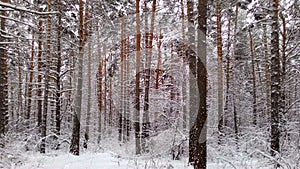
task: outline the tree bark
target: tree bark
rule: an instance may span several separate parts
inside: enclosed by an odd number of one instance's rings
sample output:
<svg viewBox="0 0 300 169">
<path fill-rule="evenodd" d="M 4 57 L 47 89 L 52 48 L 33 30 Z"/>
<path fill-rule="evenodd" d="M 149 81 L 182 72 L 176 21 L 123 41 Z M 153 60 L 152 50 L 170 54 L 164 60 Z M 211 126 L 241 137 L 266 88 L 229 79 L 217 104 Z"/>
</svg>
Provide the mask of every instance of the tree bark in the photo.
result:
<svg viewBox="0 0 300 169">
<path fill-rule="evenodd" d="M 8 113 L 8 81 L 7 58 L 7 54 L 6 45 L 1 43 L 0 48 L 0 89 L 1 87 L 0 94 L 0 141 L 2 140 L 2 136 L 5 134 L 7 121 Z M 0 34 L 0 40 L 1 42 L 5 42 L 6 40 L 5 36 L 6 24 L 6 20 L 5 18 L 1 18 L 1 31 L 3 31 L 4 32 Z M 6 16 L 6 12 L 5 11 L 1 11 L 1 15 L 4 16 Z M 3 2 L 7 3 L 9 1 L 7 0 L 1 0 L 1 2 Z M 2 145 L 1 143 L 0 147 Z"/>
<path fill-rule="evenodd" d="M 120 102 L 119 110 L 118 119 L 119 117 L 118 126 L 118 137 L 119 141 L 122 141 L 122 133 L 123 125 L 122 125 L 125 113 L 124 106 L 124 65 L 125 60 L 124 53 L 125 44 L 124 41 L 125 41 L 124 34 L 124 17 L 125 17 L 122 13 L 121 20 L 121 41 L 120 39 L 121 44 L 120 61 L 121 59 L 120 74 L 120 94 L 119 92 Z"/>
<path fill-rule="evenodd" d="M 252 85 L 253 92 L 252 90 L 253 94 L 253 103 L 252 101 L 253 107 L 253 125 L 257 125 L 257 103 L 256 99 L 257 101 L 256 94 L 256 82 L 255 65 L 254 50 L 253 43 L 253 39 L 252 34 L 250 28 L 249 30 L 250 46 L 251 61 L 252 71 L 252 75 L 253 87 Z"/>
<path fill-rule="evenodd" d="M 230 88 L 230 67 L 231 63 L 230 56 L 230 45 L 231 47 L 230 39 L 231 33 L 230 35 L 231 27 L 231 13 L 229 9 L 228 12 L 228 27 L 227 32 L 227 46 L 226 63 L 226 95 L 225 99 L 224 114 L 223 119 L 224 117 L 224 126 L 228 126 L 228 121 L 227 116 L 229 113 L 230 96 L 231 95 Z"/>
<path fill-rule="evenodd" d="M 139 75 L 140 69 L 140 65 L 141 47 L 141 41 L 140 22 L 140 0 L 136 0 L 136 66 L 135 93 L 135 120 L 134 124 L 135 128 L 135 141 L 136 151 L 136 155 L 141 154 L 140 135 L 140 73 Z"/>
<path fill-rule="evenodd" d="M 270 74 L 270 70 L 269 57 L 268 50 L 267 31 L 266 24 L 263 23 L 262 28 L 263 26 L 263 37 L 264 59 L 265 77 L 266 96 L 266 109 L 267 115 L 266 113 L 266 118 L 269 122 L 269 118 L 270 114 L 269 113 L 271 109 L 271 95 Z"/>
<path fill-rule="evenodd" d="M 184 131 L 187 130 L 187 103 L 186 105 L 187 99 L 187 86 L 185 82 L 184 82 L 186 79 L 186 72 L 187 74 L 186 67 L 186 44 L 185 27 L 185 20 L 184 7 L 183 0 L 180 1 L 181 11 L 181 15 L 182 33 L 182 51 L 181 49 L 182 55 L 182 68 L 183 74 L 182 76 L 184 80 L 183 79 L 182 88 L 182 100 L 183 122 L 183 126 L 182 126 Z M 159 60 L 160 58 L 160 47 L 159 49 Z M 159 41 L 160 43 L 161 46 L 161 41 Z M 158 75 L 157 78 L 158 80 Z"/>
<path fill-rule="evenodd" d="M 85 147 L 83 148 L 87 148 L 88 146 L 89 137 L 90 129 L 91 111 L 91 70 L 92 62 L 91 64 L 92 50 L 92 40 L 90 40 L 88 48 L 88 64 L 87 62 L 88 70 L 88 75 L 87 73 L 88 80 L 87 84 L 88 82 L 87 101 L 87 113 L 86 124 L 84 138 L 85 138 L 83 146 Z M 91 35 L 92 33 L 92 28 L 93 27 L 89 26 L 89 30 L 88 35 Z M 86 5 L 86 9 L 88 6 L 89 5 Z M 86 2 L 88 2 L 87 0 Z"/>
<path fill-rule="evenodd" d="M 98 144 L 100 143 L 102 134 L 102 116 L 103 104 L 102 85 L 103 78 L 102 74 L 103 64 L 101 53 L 100 37 L 99 32 L 99 26 L 97 23 L 97 46 L 98 52 L 97 50 L 98 58 L 98 81 L 97 79 L 98 85 L 97 89 L 98 95 L 98 107 L 99 111 L 98 118 L 98 141 L 97 139 Z"/>
<path fill-rule="evenodd" d="M 147 144 L 147 140 L 149 139 L 150 133 L 150 127 L 149 108 L 150 104 L 149 100 L 150 82 L 150 77 L 151 77 L 150 73 L 151 69 L 152 51 L 153 38 L 154 26 L 155 15 L 156 7 L 156 0 L 153 0 L 152 5 L 151 19 L 150 26 L 150 32 L 147 32 L 147 27 L 146 30 L 146 43 L 145 41 L 146 49 L 146 63 L 145 67 L 146 69 L 145 88 L 144 104 L 143 111 L 143 115 L 142 132 L 142 136 L 141 140 L 142 144 L 142 150 L 144 153 L 148 153 L 150 150 L 149 151 L 149 147 Z M 145 6 L 146 8 L 146 3 Z"/>
<path fill-rule="evenodd" d="M 70 152 L 71 154 L 79 156 L 80 144 L 79 145 L 80 139 L 80 120 L 81 116 L 82 96 L 82 84 L 83 84 L 82 80 L 83 76 L 83 65 L 84 45 L 84 18 L 83 11 L 84 9 L 83 4 L 83 0 L 79 0 L 79 47 L 78 66 L 78 70 L 77 85 L 75 103 L 76 107 L 75 108 L 75 113 L 73 116 L 73 127 L 71 143 L 70 148 Z"/>
<path fill-rule="evenodd" d="M 224 125 L 224 121 L 223 106 L 223 54 L 222 45 L 223 47 L 222 41 L 221 16 L 221 11 L 220 7 L 219 0 L 216 0 L 216 7 L 217 25 L 217 45 L 218 63 L 218 129 L 220 133 L 222 133 L 222 129 Z"/>
<path fill-rule="evenodd" d="M 207 20 L 207 0 L 198 0 L 198 19 L 197 40 L 197 55 L 189 55 L 189 63 L 190 69 L 192 73 L 196 78 L 198 91 L 198 95 L 199 99 L 197 113 L 196 117 L 196 121 L 191 123 L 189 137 L 190 137 L 189 154 L 189 163 L 193 165 L 195 169 L 206 169 L 207 153 L 206 140 L 206 133 L 207 127 L 206 129 L 207 117 L 207 105 L 206 101 L 207 95 L 207 79 L 206 56 L 206 42 Z"/>
<path fill-rule="evenodd" d="M 42 95 L 42 66 L 43 62 L 42 64 L 43 47 L 42 49 L 43 44 L 42 40 L 43 36 L 43 23 L 42 18 L 40 18 L 38 24 L 39 31 L 38 40 L 38 72 L 37 82 L 38 88 L 37 95 L 38 99 L 37 108 L 38 109 L 37 116 L 37 124 L 39 128 L 39 133 L 42 121 L 42 100 L 43 102 Z"/>
<path fill-rule="evenodd" d="M 278 16 L 278 11 L 279 1 L 277 0 L 273 0 L 272 3 L 273 14 L 272 15 L 272 22 L 271 27 L 272 25 L 271 40 L 271 142 L 270 146 L 271 150 L 271 154 L 274 158 L 279 152 L 280 154 L 280 142 L 279 137 L 280 139 L 279 123 L 280 105 L 281 88 L 280 77 L 281 74 L 280 69 L 279 43 L 279 37 Z M 279 167 L 278 165 L 277 163 L 277 167 Z"/>
<path fill-rule="evenodd" d="M 57 4 L 58 12 L 59 12 L 58 17 L 57 37 L 57 52 L 58 50 L 57 56 L 56 75 L 56 93 L 55 97 L 56 107 L 55 124 L 56 134 L 59 135 L 60 135 L 61 125 L 61 98 L 60 100 L 61 94 L 61 85 L 60 80 L 61 82 L 61 75 L 60 77 L 61 71 L 61 39 L 62 33 L 61 35 L 62 25 L 62 15 L 61 4 L 61 0 L 58 0 Z"/>
<path fill-rule="evenodd" d="M 28 89 L 27 100 L 28 98 L 27 103 L 27 108 L 26 119 L 29 120 L 31 115 L 32 98 L 32 87 L 34 66 L 35 49 L 34 45 L 35 43 L 34 31 L 33 33 L 32 31 L 32 35 L 31 50 L 30 64 L 29 71 L 29 80 Z M 29 123 L 28 126 L 29 128 Z"/>
<path fill-rule="evenodd" d="M 22 87 L 23 85 L 22 78 L 23 80 L 22 75 L 22 62 L 21 57 L 19 44 L 19 40 L 17 38 L 17 47 L 18 63 L 18 81 L 19 79 L 18 84 L 18 105 L 17 109 L 18 107 L 17 116 L 17 122 L 22 115 L 23 111 L 23 92 Z"/>
<path fill-rule="evenodd" d="M 47 119 L 49 96 L 49 87 L 50 75 L 51 49 L 51 16 L 49 15 L 47 19 L 47 27 L 46 48 L 46 63 L 43 64 L 47 67 L 46 68 L 44 77 L 45 81 L 44 98 L 43 107 L 43 111 L 41 129 L 41 137 L 42 137 L 40 149 L 40 153 L 45 153 L 46 149 L 46 143 Z M 51 0 L 48 0 L 48 4 L 47 9 L 49 13 L 51 10 Z"/>
</svg>

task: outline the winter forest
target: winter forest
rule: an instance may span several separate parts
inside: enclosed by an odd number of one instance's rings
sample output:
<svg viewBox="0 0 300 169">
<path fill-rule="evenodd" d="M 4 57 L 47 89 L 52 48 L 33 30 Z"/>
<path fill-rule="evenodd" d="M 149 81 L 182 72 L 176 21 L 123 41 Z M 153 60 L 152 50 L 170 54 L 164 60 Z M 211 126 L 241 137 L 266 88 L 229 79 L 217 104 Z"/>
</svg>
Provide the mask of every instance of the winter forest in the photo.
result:
<svg viewBox="0 0 300 169">
<path fill-rule="evenodd" d="M 261 168 L 296 169 L 300 168 L 300 39 L 300 0 L 294 0 L 77 0 L 0 0 L 0 168 L 33 169 L 162 169 L 238 169 Z"/>
</svg>

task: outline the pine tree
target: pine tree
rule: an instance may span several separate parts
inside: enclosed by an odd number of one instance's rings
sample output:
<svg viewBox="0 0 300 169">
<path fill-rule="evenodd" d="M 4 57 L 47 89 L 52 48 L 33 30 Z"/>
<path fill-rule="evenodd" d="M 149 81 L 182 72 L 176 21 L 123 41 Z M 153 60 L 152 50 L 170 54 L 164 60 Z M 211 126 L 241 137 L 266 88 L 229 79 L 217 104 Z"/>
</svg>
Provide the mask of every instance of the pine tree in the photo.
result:
<svg viewBox="0 0 300 169">
<path fill-rule="evenodd" d="M 279 116 L 281 112 L 280 105 L 281 87 L 280 78 L 281 74 L 280 69 L 279 43 L 279 37 L 278 16 L 278 11 L 279 1 L 277 0 L 273 0 L 272 3 L 273 12 L 272 16 L 272 20 L 271 47 L 271 142 L 270 146 L 271 150 L 271 154 L 274 158 L 279 152 L 280 154 L 280 142 L 279 137 L 280 139 L 279 122 Z"/>
<path fill-rule="evenodd" d="M 60 134 L 61 126 L 61 103 L 62 105 L 61 98 L 61 74 L 62 56 L 61 38 L 62 34 L 62 11 L 61 7 L 62 3 L 61 0 L 58 0 L 57 3 L 58 17 L 57 37 L 57 52 L 58 50 L 57 56 L 56 75 L 56 90 L 55 99 L 56 105 L 55 112 L 55 129 L 56 133 L 59 137 Z"/>
<path fill-rule="evenodd" d="M 0 31 L 1 29 L 0 38 L 0 42 L 2 42 L 1 44 L 0 47 L 0 71 L 1 69 L 0 76 L 0 89 L 1 87 L 0 94 L 0 140 L 1 142 L 2 137 L 5 133 L 7 121 L 8 105 L 8 81 L 7 58 L 8 60 L 7 55 L 6 44 L 4 43 L 3 42 L 6 42 L 5 34 L 6 26 L 6 20 L 5 15 L 6 17 L 6 13 L 5 11 L 1 11 L 1 15 L 3 16 L 0 21 L 1 23 Z M 7 3 L 9 1 L 7 0 L 1 0 L 1 2 L 3 2 Z M 0 143 L 0 148 L 2 144 L 3 143 Z"/>
<path fill-rule="evenodd" d="M 253 39 L 251 31 L 251 28 L 249 28 L 250 47 L 251 63 L 252 71 L 252 75 L 253 87 L 252 85 L 253 93 L 253 125 L 256 125 L 257 123 L 257 106 L 256 89 L 256 81 L 255 64 L 255 59 L 254 52 Z"/>
<path fill-rule="evenodd" d="M 42 116 L 41 133 L 42 141 L 41 139 L 40 153 L 45 153 L 46 149 L 46 140 L 47 122 L 48 107 L 49 99 L 49 91 L 50 73 L 51 55 L 51 17 L 52 16 L 48 15 L 47 20 L 47 25 L 46 50 L 46 62 L 44 63 L 46 71 L 45 69 L 45 73 L 44 76 L 45 82 L 44 93 L 43 112 L 42 110 L 43 115 Z M 51 0 L 48 0 L 48 4 L 47 9 L 49 13 L 51 10 Z"/>
<path fill-rule="evenodd" d="M 80 119 L 81 115 L 82 97 L 82 87 L 83 81 L 82 83 L 83 73 L 83 65 L 84 45 L 84 18 L 84 14 L 83 0 L 79 0 L 79 31 L 79 48 L 78 63 L 78 67 L 77 86 L 76 90 L 75 107 L 75 112 L 73 116 L 73 126 L 71 143 L 70 148 L 70 152 L 74 155 L 79 155 L 80 146 L 79 141 L 80 143 Z"/>
<path fill-rule="evenodd" d="M 216 7 L 217 25 L 217 44 L 218 62 L 218 118 L 219 122 L 218 123 L 218 127 L 220 134 L 222 131 L 222 129 L 224 125 L 224 121 L 223 106 L 223 52 L 222 48 L 223 44 L 222 41 L 221 16 L 221 10 L 219 0 L 216 0 Z"/>
<path fill-rule="evenodd" d="M 140 73 L 139 75 L 140 69 L 140 65 L 141 47 L 141 41 L 140 22 L 140 0 L 136 0 L 136 66 L 135 89 L 135 116 L 134 126 L 135 128 L 135 138 L 136 154 L 141 154 L 140 135 Z"/>
<path fill-rule="evenodd" d="M 198 7 L 197 5 L 198 13 L 198 18 L 197 39 L 197 54 L 191 54 L 187 57 L 189 57 L 189 63 L 190 69 L 192 73 L 196 78 L 196 82 L 197 84 L 199 101 L 197 105 L 198 105 L 196 119 L 191 123 L 189 136 L 190 140 L 189 149 L 189 163 L 193 165 L 195 169 L 206 169 L 207 154 L 206 156 L 207 149 L 206 144 L 207 143 L 206 139 L 207 105 L 206 101 L 207 97 L 207 78 L 206 55 L 206 43 L 207 21 L 207 0 L 198 0 Z"/>
</svg>

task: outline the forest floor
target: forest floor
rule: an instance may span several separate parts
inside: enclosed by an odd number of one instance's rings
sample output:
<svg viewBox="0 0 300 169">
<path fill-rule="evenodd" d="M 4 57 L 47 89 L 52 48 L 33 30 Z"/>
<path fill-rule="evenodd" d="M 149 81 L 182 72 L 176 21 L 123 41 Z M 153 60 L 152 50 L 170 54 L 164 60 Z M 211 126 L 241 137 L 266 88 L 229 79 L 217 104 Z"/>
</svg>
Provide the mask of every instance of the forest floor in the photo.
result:
<svg viewBox="0 0 300 169">
<path fill-rule="evenodd" d="M 39 154 L 37 145 L 22 142 L 17 140 L 10 140 L 4 149 L 0 149 L 0 169 L 6 169 L 10 168 L 19 169 L 192 169 L 193 167 L 188 164 L 188 149 L 185 144 L 183 154 L 179 160 L 172 160 L 172 132 L 161 134 L 165 137 L 159 136 L 153 137 L 151 153 L 140 156 L 135 156 L 135 144 L 134 139 L 125 143 L 120 143 L 116 138 L 107 138 L 101 141 L 101 144 L 97 144 L 95 140 L 90 142 L 88 149 L 80 148 L 80 156 L 75 156 L 69 153 L 69 143 L 61 144 L 60 149 L 51 148 L 50 139 L 46 154 Z M 209 137 L 207 151 L 207 169 L 267 169 L 274 168 L 274 159 L 268 155 L 268 151 L 263 151 L 262 148 L 249 144 L 247 149 L 241 144 L 239 149 L 237 150 L 233 141 L 227 140 L 226 145 L 217 145 L 215 137 Z M 289 152 L 279 161 L 283 169 L 298 169 L 300 156 L 297 150 L 287 152 Z"/>
<path fill-rule="evenodd" d="M 28 152 L 22 156 L 26 157 L 23 162 L 10 167 L 10 168 L 21 169 L 193 169 L 193 167 L 187 164 L 188 158 L 183 158 L 180 160 L 171 160 L 169 157 L 151 158 L 136 157 L 131 159 L 118 156 L 111 152 L 82 152 L 80 156 L 75 156 L 69 153 L 64 152 L 58 153 L 53 153 L 41 154 L 38 152 Z M 244 169 L 249 168 L 250 164 L 244 165 L 236 163 L 238 162 L 227 161 L 224 157 L 221 160 L 215 161 L 208 160 L 207 168 L 210 169 L 237 169 L 235 168 Z M 271 167 L 263 167 L 258 165 L 257 161 L 252 161 L 251 168 L 259 169 L 267 169 Z"/>
<path fill-rule="evenodd" d="M 22 169 L 81 169 L 141 169 L 151 169 L 191 169 L 192 167 L 187 165 L 186 160 L 175 161 L 161 158 L 162 159 L 151 159 L 145 160 L 137 158 L 135 159 L 123 159 L 119 157 L 115 157 L 109 153 L 97 153 L 85 152 L 79 156 L 75 156 L 68 153 L 62 154 L 53 154 L 41 155 L 37 153 L 29 155 L 27 161 L 22 165 L 15 168 Z"/>
</svg>

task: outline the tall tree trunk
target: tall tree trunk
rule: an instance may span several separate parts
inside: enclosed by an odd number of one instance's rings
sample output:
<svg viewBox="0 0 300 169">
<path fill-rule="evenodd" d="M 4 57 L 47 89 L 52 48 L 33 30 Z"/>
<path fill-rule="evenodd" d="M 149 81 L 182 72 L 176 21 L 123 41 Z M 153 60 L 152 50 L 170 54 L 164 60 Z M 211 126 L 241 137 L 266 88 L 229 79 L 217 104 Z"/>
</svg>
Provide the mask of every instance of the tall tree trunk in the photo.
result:
<svg viewBox="0 0 300 169">
<path fill-rule="evenodd" d="M 237 78 L 236 75 L 237 67 L 235 50 L 236 52 L 237 48 L 236 46 L 237 40 L 237 26 L 238 26 L 239 4 L 238 0 L 236 0 L 235 7 L 235 15 L 234 26 L 234 30 L 233 37 L 234 35 L 233 42 L 233 57 L 234 61 L 233 66 L 233 76 L 232 80 L 233 84 L 232 98 L 233 106 L 233 112 L 234 130 L 236 143 L 237 149 L 239 148 L 238 145 L 238 121 L 236 103 L 237 98 L 236 95 L 237 95 L 236 83 Z"/>
<path fill-rule="evenodd" d="M 125 113 L 124 108 L 124 64 L 125 60 L 124 55 L 124 44 L 125 46 L 124 40 L 125 42 L 124 35 L 124 17 L 125 17 L 122 13 L 121 20 L 121 47 L 120 58 L 121 62 L 120 71 L 120 92 L 119 96 L 120 98 L 120 102 L 118 118 L 119 118 L 118 125 L 118 137 L 119 141 L 122 141 L 122 131 L 123 125 L 122 127 L 123 117 Z"/>
<path fill-rule="evenodd" d="M 32 91 L 33 75 L 34 63 L 35 49 L 34 45 L 35 43 L 34 36 L 34 32 L 32 32 L 32 35 L 31 50 L 30 64 L 29 71 L 29 80 L 28 89 L 27 100 L 28 98 L 27 103 L 27 108 L 26 119 L 29 120 L 31 115 L 32 98 Z"/>
<path fill-rule="evenodd" d="M 141 41 L 140 22 L 140 0 L 136 0 L 136 70 L 135 89 L 135 118 L 134 122 L 135 130 L 135 137 L 136 155 L 141 154 L 140 135 L 140 73 L 139 75 L 140 70 L 140 66 L 141 48 Z"/>
<path fill-rule="evenodd" d="M 50 72 L 51 52 L 51 16 L 49 15 L 47 19 L 47 33 L 46 42 L 47 40 L 46 48 L 47 46 L 46 53 L 46 63 L 44 63 L 46 67 L 44 78 L 45 80 L 44 99 L 43 106 L 43 112 L 41 128 L 41 137 L 42 137 L 40 149 L 40 153 L 45 153 L 46 149 L 46 140 L 47 122 L 48 105 L 49 91 Z M 48 7 L 47 5 L 48 10 L 46 11 L 51 12 L 51 0 L 48 0 Z"/>
<path fill-rule="evenodd" d="M 18 84 L 18 105 L 17 118 L 17 122 L 22 115 L 23 111 L 23 96 L 22 85 L 23 87 L 22 82 L 22 63 L 20 51 L 19 40 L 17 40 L 17 47 L 18 63 L 18 81 L 19 79 Z"/>
<path fill-rule="evenodd" d="M 42 66 L 43 62 L 42 64 L 43 47 L 42 49 L 43 44 L 42 40 L 43 36 L 43 23 L 42 18 L 40 18 L 38 24 L 39 31 L 38 36 L 38 73 L 39 71 L 37 79 L 38 78 L 37 82 L 38 88 L 37 95 L 38 99 L 37 108 L 38 109 L 37 116 L 37 124 L 39 128 L 39 133 L 42 121 L 42 82 Z"/>
<path fill-rule="evenodd" d="M 56 105 L 55 122 L 55 128 L 56 133 L 58 136 L 60 135 L 61 125 L 61 87 L 60 79 L 61 81 L 61 53 L 61 41 L 62 19 L 61 0 L 58 0 L 57 9 L 59 13 L 58 15 L 58 19 L 57 36 L 57 52 L 58 50 L 57 57 L 56 76 L 56 90 L 55 99 Z"/>
<path fill-rule="evenodd" d="M 272 3 L 273 14 L 272 15 L 272 25 L 271 42 L 271 142 L 270 146 L 271 150 L 271 154 L 274 158 L 280 151 L 280 146 L 279 144 L 280 142 L 279 137 L 280 139 L 279 123 L 280 105 L 281 88 L 280 79 L 281 72 L 280 71 L 280 66 L 279 45 L 279 37 L 278 16 L 278 11 L 279 1 L 277 0 L 273 0 Z M 279 167 L 278 164 L 277 167 Z"/>
<path fill-rule="evenodd" d="M 74 73 L 75 63 L 75 57 L 74 50 L 72 49 L 69 54 L 69 66 L 68 64 L 69 72 L 69 81 L 68 95 L 68 99 L 67 103 L 68 109 L 70 112 L 74 112 L 74 106 L 72 105 L 73 101 L 74 86 L 74 82 L 73 84 L 75 77 Z M 71 128 L 72 115 L 68 115 L 67 118 L 68 129 Z"/>
<path fill-rule="evenodd" d="M 112 103 L 113 105 L 112 94 L 113 88 L 112 83 L 113 85 L 112 81 L 112 77 L 110 77 L 109 80 L 109 106 L 108 117 L 108 121 L 109 129 L 108 134 L 111 135 L 113 126 L 113 120 Z M 112 57 L 113 56 L 109 55 L 109 62 L 112 63 Z"/>
<path fill-rule="evenodd" d="M 253 94 L 253 125 L 257 125 L 257 109 L 256 92 L 256 83 L 255 66 L 255 60 L 253 43 L 253 39 L 252 34 L 250 28 L 249 30 L 250 46 L 251 61 L 252 69 L 252 74 L 253 88 L 252 86 L 253 92 L 252 90 Z"/>
<path fill-rule="evenodd" d="M 281 76 L 281 96 L 281 109 L 282 111 L 280 115 L 280 120 L 282 123 L 282 125 L 285 125 L 286 121 L 285 117 L 284 117 L 287 112 L 286 107 L 287 103 L 286 102 L 286 85 L 287 87 L 286 80 L 286 59 L 287 61 L 286 54 L 286 37 L 287 39 L 286 35 L 287 31 L 286 26 L 286 22 L 285 17 L 281 11 L 280 16 L 280 17 L 282 21 L 282 37 L 281 54 L 282 59 L 281 62 L 282 67 L 281 72 L 282 73 Z M 282 128 L 284 128 L 283 126 Z"/>
<path fill-rule="evenodd" d="M 153 0 L 152 5 L 151 19 L 150 26 L 150 32 L 146 32 L 146 58 L 146 67 L 145 65 L 146 70 L 145 89 L 144 104 L 143 115 L 142 134 L 141 133 L 142 137 L 141 141 L 142 143 L 142 150 L 144 153 L 148 153 L 150 151 L 148 146 L 147 143 L 148 138 L 149 140 L 150 132 L 149 134 L 150 127 L 149 108 L 149 95 L 150 87 L 151 67 L 152 53 L 153 35 L 154 29 L 154 25 L 156 6 L 156 0 Z"/>
<path fill-rule="evenodd" d="M 126 33 L 123 34 L 125 34 L 124 45 L 124 82 L 123 86 L 124 100 L 124 106 L 123 125 L 123 142 L 125 142 L 129 140 L 129 135 L 130 125 L 129 120 L 130 116 L 129 103 L 129 91 L 127 86 L 129 85 L 129 64 L 129 59 L 128 61 L 129 55 L 129 46 L 130 48 L 129 42 L 129 38 L 126 37 Z"/>
<path fill-rule="evenodd" d="M 223 47 L 222 41 L 221 16 L 221 11 L 220 7 L 219 0 L 216 0 L 216 7 L 217 25 L 217 45 L 218 63 L 218 129 L 220 133 L 222 133 L 222 129 L 224 125 L 224 121 L 223 106 L 223 56 L 222 45 Z"/>
<path fill-rule="evenodd" d="M 226 62 L 226 94 L 224 110 L 224 117 L 223 115 L 224 121 L 224 126 L 228 126 L 228 120 L 227 116 L 229 113 L 230 96 L 231 92 L 230 91 L 230 62 L 231 64 L 230 55 L 230 45 L 231 47 L 230 39 L 231 33 L 230 35 L 231 29 L 231 13 L 229 9 L 228 12 L 228 17 L 227 40 L 227 45 Z"/>
<path fill-rule="evenodd" d="M 192 128 L 194 125 L 198 109 L 197 104 L 198 100 L 198 95 L 193 94 L 197 92 L 196 77 L 196 67 L 197 57 L 192 55 L 196 55 L 195 52 L 195 38 L 194 17 L 194 2 L 192 1 L 187 1 L 187 5 L 188 33 L 187 52 L 186 56 L 187 55 L 189 66 L 189 118 L 189 129 L 190 129 L 189 133 L 190 137 L 189 142 L 189 163 L 195 166 L 196 160 L 196 150 L 197 146 L 195 144 L 195 140 L 192 139 Z"/>
<path fill-rule="evenodd" d="M 182 55 L 182 63 L 183 71 L 182 76 L 184 80 L 183 79 L 182 88 L 182 100 L 183 122 L 183 127 L 182 125 L 184 132 L 187 128 L 187 103 L 186 105 L 187 99 L 187 86 L 185 82 L 186 80 L 186 45 L 185 28 L 185 20 L 184 7 L 183 0 L 180 1 L 181 10 L 182 34 L 182 51 L 181 49 Z M 159 60 L 160 58 L 160 47 L 159 49 Z M 158 45 L 161 45 L 161 41 L 159 41 L 160 44 Z M 157 79 L 158 81 L 158 77 L 157 75 Z"/>
<path fill-rule="evenodd" d="M 130 50 L 130 41 L 128 36 L 125 42 L 126 50 L 125 49 L 126 66 L 126 75 L 125 80 L 126 80 L 125 87 L 125 106 L 125 118 L 126 136 L 126 141 L 129 141 L 130 139 L 130 131 L 131 129 L 130 124 L 131 126 L 130 119 L 130 89 L 127 87 L 126 86 L 129 86 L 130 84 Z"/>
<path fill-rule="evenodd" d="M 270 95 L 271 97 L 270 73 L 269 55 L 268 52 L 267 30 L 266 25 L 264 22 L 262 26 L 263 28 L 263 39 L 264 57 L 264 65 L 265 73 L 266 95 L 266 113 L 267 111 L 266 119 L 269 120 L 270 113 L 269 115 L 269 113 L 271 109 L 271 102 Z"/>
<path fill-rule="evenodd" d="M 206 167 L 207 156 L 206 154 L 207 150 L 206 145 L 206 133 L 207 127 L 206 129 L 207 117 L 207 106 L 206 102 L 207 92 L 207 79 L 206 56 L 206 42 L 207 20 L 207 0 L 198 0 L 198 19 L 197 40 L 197 55 L 189 55 L 189 64 L 192 74 L 196 77 L 198 92 L 199 101 L 197 105 L 198 105 L 196 119 L 191 123 L 189 136 L 190 138 L 189 153 L 190 151 L 189 161 L 194 167 L 196 169 L 205 169 Z M 193 109 L 189 111 L 194 111 Z"/>
<path fill-rule="evenodd" d="M 85 138 L 83 146 L 85 148 L 89 147 L 88 146 L 89 136 L 90 128 L 91 110 L 91 66 L 92 48 L 92 40 L 90 40 L 88 48 L 88 65 L 87 63 L 88 69 L 88 75 L 87 73 L 88 78 L 88 82 L 87 101 L 87 113 L 86 124 L 84 138 Z M 89 31 L 88 35 L 91 35 L 92 33 L 92 28 L 93 27 L 89 26 Z"/>
<path fill-rule="evenodd" d="M 7 74 L 8 76 L 7 63 L 7 52 L 6 45 L 5 43 L 1 43 L 0 46 L 0 89 L 1 87 L 0 94 L 0 141 L 2 141 L 2 136 L 5 134 L 7 121 L 8 113 L 8 79 Z M 1 18 L 1 31 L 3 31 L 0 35 L 0 41 L 3 42 L 7 41 L 6 40 L 5 36 L 6 28 L 6 18 L 5 20 L 6 13 L 5 11 L 1 11 L 1 15 L 5 17 Z M 6 3 L 9 1 L 7 0 L 2 0 L 0 1 Z M 1 146 L 5 144 L 1 142 L 0 147 L 3 147 Z"/>
<path fill-rule="evenodd" d="M 102 85 L 103 78 L 102 74 L 103 64 L 103 60 L 101 54 L 100 36 L 99 33 L 99 24 L 97 24 L 97 46 L 98 52 L 97 50 L 98 58 L 98 77 L 97 84 L 98 84 L 97 88 L 98 100 L 98 107 L 99 111 L 98 118 L 98 141 L 97 139 L 98 144 L 99 144 L 101 140 L 102 124 L 102 116 L 103 104 Z"/>
<path fill-rule="evenodd" d="M 104 110 L 103 115 L 104 113 L 104 118 L 103 131 L 106 132 L 107 124 L 107 120 L 108 122 L 107 117 L 107 87 L 108 83 L 106 69 L 107 68 L 106 63 L 106 46 L 104 43 L 103 50 L 103 63 L 104 69 L 103 67 L 104 71 Z"/>
<path fill-rule="evenodd" d="M 73 116 L 73 127 L 71 143 L 70 148 L 70 152 L 74 155 L 79 155 L 80 146 L 79 141 L 80 143 L 80 119 L 81 115 L 82 97 L 82 87 L 83 69 L 83 65 L 84 45 L 84 18 L 83 11 L 84 9 L 83 4 L 83 0 L 79 0 L 79 47 L 78 66 L 78 70 L 77 85 L 75 103 L 75 112 Z"/>
</svg>

